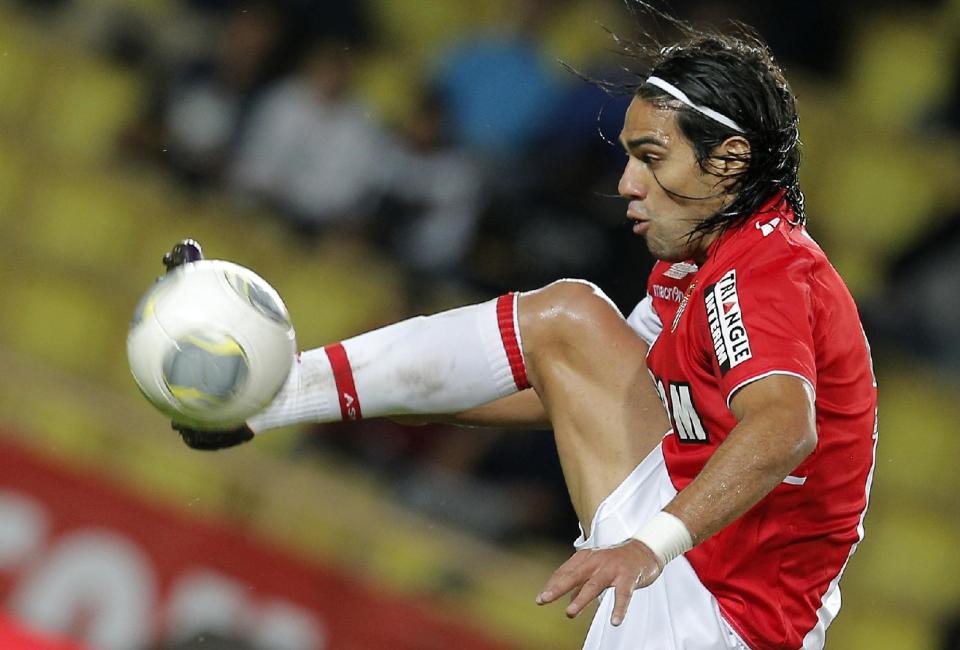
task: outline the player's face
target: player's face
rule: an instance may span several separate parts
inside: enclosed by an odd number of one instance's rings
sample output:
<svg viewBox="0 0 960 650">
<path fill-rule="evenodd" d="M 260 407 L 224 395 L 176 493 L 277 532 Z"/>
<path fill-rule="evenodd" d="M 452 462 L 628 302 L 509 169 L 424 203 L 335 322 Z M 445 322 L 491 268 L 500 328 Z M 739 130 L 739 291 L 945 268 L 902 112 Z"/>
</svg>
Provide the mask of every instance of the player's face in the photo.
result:
<svg viewBox="0 0 960 650">
<path fill-rule="evenodd" d="M 619 141 L 629 156 L 618 186 L 619 194 L 628 200 L 627 217 L 634 222 L 633 231 L 645 238 L 651 254 L 664 261 L 704 260 L 707 248 L 716 235 L 709 235 L 691 240 L 687 236 L 696 225 L 722 208 L 730 198 L 722 192 L 723 176 L 705 172 L 698 163 L 692 146 L 680 132 L 675 111 L 661 108 L 635 96 L 628 109 Z"/>
</svg>

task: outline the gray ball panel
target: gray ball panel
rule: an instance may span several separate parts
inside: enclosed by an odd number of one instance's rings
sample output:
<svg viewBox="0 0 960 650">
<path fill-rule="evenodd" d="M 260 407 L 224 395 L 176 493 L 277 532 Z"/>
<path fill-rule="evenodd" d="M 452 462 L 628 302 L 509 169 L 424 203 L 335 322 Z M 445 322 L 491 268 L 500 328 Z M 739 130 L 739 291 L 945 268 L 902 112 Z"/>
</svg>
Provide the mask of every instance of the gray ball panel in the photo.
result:
<svg viewBox="0 0 960 650">
<path fill-rule="evenodd" d="M 235 274 L 226 273 L 228 281 L 238 294 L 261 313 L 275 322 L 289 327 L 290 323 L 286 310 L 282 303 L 271 293 L 254 281 L 250 281 Z"/>
<path fill-rule="evenodd" d="M 232 341 L 211 341 L 194 336 L 179 340 L 164 361 L 163 370 L 164 380 L 174 397 L 184 404 L 197 407 L 218 405 L 227 401 L 237 394 L 245 382 L 248 372 L 247 361 L 238 345 L 233 344 L 234 349 L 230 349 Z"/>
</svg>

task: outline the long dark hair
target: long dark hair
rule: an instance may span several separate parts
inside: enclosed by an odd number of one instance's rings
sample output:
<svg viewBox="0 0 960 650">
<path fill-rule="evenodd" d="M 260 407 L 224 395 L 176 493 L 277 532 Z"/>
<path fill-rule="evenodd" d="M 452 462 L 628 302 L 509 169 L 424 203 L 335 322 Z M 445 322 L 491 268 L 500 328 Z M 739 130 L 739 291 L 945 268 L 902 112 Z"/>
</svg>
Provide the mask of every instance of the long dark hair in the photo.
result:
<svg viewBox="0 0 960 650">
<path fill-rule="evenodd" d="M 750 144 L 745 166 L 722 191 L 735 197 L 727 207 L 698 224 L 689 234 L 692 238 L 738 226 L 775 198 L 772 209 L 778 209 L 784 201 L 794 213 L 794 225 L 805 223 L 804 198 L 799 186 L 800 144 L 795 96 L 768 47 L 752 29 L 740 23 L 731 23 L 730 33 L 696 28 L 640 0 L 625 0 L 642 24 L 653 18 L 654 27 L 644 28 L 638 39 L 630 40 L 610 32 L 628 62 L 624 69 L 629 75 L 626 81 L 613 82 L 590 79 L 609 93 L 619 95 L 630 94 L 677 112 L 679 129 L 692 145 L 699 165 L 706 171 L 712 150 L 731 136 L 742 135 Z M 653 74 L 680 89 L 696 104 L 710 108 L 731 119 L 745 131 L 740 133 L 681 103 L 658 87 L 644 82 Z M 665 45 L 653 34 L 653 29 L 665 27 L 675 34 L 671 44 Z M 686 199 L 705 198 L 682 196 L 661 185 L 668 194 Z"/>
</svg>

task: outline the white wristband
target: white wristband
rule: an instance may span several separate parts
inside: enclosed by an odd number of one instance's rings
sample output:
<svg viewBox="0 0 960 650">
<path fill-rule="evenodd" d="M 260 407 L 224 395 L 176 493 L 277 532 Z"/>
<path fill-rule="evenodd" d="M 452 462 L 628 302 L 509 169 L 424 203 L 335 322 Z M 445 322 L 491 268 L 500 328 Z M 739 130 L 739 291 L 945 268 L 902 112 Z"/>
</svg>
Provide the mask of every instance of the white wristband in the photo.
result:
<svg viewBox="0 0 960 650">
<path fill-rule="evenodd" d="M 680 555 L 693 548 L 692 538 L 684 523 L 677 517 L 667 512 L 661 511 L 652 517 L 633 537 L 650 548 L 658 558 L 661 568 Z"/>
</svg>

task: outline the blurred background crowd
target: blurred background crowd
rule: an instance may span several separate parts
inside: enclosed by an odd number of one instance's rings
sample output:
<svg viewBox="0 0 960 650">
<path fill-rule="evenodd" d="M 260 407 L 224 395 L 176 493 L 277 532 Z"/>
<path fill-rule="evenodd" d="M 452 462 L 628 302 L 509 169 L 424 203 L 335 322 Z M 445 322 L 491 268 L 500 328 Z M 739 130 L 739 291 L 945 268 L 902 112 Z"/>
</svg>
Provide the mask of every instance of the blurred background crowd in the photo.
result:
<svg viewBox="0 0 960 650">
<path fill-rule="evenodd" d="M 124 489 L 181 510 L 203 497 L 202 520 L 223 521 L 336 569 L 365 564 L 362 540 L 408 568 L 366 567 L 360 582 L 387 582 L 387 592 L 465 620 L 505 647 L 576 647 L 581 632 L 555 614 L 531 613 L 533 593 L 578 532 L 548 433 L 402 426 L 378 420 L 277 433 L 243 449 L 196 460 L 141 402 L 126 372 L 122 341 L 136 299 L 160 270 L 160 255 L 181 237 L 198 237 L 209 255 L 251 266 L 277 287 L 289 305 L 301 347 L 310 348 L 403 318 L 577 276 L 597 282 L 625 312 L 642 297 L 652 259 L 627 227 L 615 187 L 625 156 L 615 142 L 628 98 L 610 96 L 580 77 L 629 80 L 609 29 L 631 38 L 638 28 L 627 4 L 614 0 L 0 0 L 0 368 L 0 430 L 71 469 L 102 474 Z M 757 28 L 784 67 L 799 99 L 809 229 L 845 277 L 859 304 L 874 351 L 881 388 L 881 443 L 866 540 L 843 582 L 848 596 L 828 648 L 957 648 L 960 613 L 960 518 L 956 390 L 960 385 L 960 31 L 960 3 L 955 0 L 770 2 L 677 0 L 666 8 L 686 20 L 723 27 L 735 18 Z M 0 594 L 13 612 L 39 625 L 113 648 L 130 647 L 27 604 L 16 589 L 22 566 L 0 562 Z M 301 648 L 244 634 L 232 647 Z M 145 639 L 187 648 L 193 636 L 158 631 Z M 280 491 L 272 477 L 300 472 L 314 477 Z M 438 648 L 413 634 L 389 647 Z M 519 568 L 492 585 L 490 563 Z M 369 520 L 385 507 L 395 527 Z"/>
</svg>

